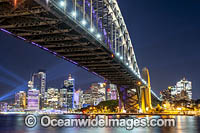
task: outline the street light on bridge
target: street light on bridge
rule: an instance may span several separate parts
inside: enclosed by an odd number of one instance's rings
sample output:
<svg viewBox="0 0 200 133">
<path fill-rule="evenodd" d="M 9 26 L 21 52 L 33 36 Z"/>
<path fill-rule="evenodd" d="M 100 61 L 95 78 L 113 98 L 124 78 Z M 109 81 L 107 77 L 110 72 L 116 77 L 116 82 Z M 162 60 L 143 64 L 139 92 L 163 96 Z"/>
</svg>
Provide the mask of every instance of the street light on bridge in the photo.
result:
<svg viewBox="0 0 200 133">
<path fill-rule="evenodd" d="M 138 80 L 137 85 L 141 86 L 141 82 L 139 81 Z"/>
<path fill-rule="evenodd" d="M 63 1 L 60 1 L 60 6 L 63 7 L 67 4 Z"/>
</svg>

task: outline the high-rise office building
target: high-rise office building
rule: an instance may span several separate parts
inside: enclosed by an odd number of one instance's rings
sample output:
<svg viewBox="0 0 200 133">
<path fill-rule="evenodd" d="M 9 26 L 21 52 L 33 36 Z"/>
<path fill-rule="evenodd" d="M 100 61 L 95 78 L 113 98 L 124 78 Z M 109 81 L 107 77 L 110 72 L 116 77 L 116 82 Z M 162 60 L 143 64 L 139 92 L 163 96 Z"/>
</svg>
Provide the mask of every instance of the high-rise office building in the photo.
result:
<svg viewBox="0 0 200 133">
<path fill-rule="evenodd" d="M 39 110 L 39 106 L 40 108 L 39 103 L 39 99 L 40 101 L 39 94 L 39 90 L 35 89 L 29 89 L 28 92 L 27 96 L 28 95 L 27 101 L 28 109 L 29 110 Z"/>
<path fill-rule="evenodd" d="M 46 74 L 44 70 L 40 70 L 38 73 L 34 73 L 32 76 L 32 80 L 33 88 L 36 89 L 40 90 L 40 95 L 41 93 L 43 97 L 46 89 Z"/>
<path fill-rule="evenodd" d="M 60 94 L 57 88 L 48 88 L 47 93 L 47 102 L 48 104 L 47 108 L 50 109 L 59 109 L 60 105 L 59 107 Z"/>
<path fill-rule="evenodd" d="M 190 100 L 192 99 L 192 84 L 189 80 L 188 82 L 184 77 L 183 79 L 178 82 L 177 82 L 176 86 L 176 90 L 177 94 L 181 94 L 182 90 L 183 91 L 187 92 L 185 94 L 186 97 L 187 95 Z"/>
<path fill-rule="evenodd" d="M 60 105 L 61 109 L 66 109 L 67 107 L 67 87 L 64 86 L 64 87 L 60 89 Z"/>
<path fill-rule="evenodd" d="M 74 100 L 75 86 L 75 79 L 72 78 L 71 74 L 69 74 L 68 80 L 66 80 L 64 81 L 64 85 L 67 89 L 67 109 L 74 109 L 75 105 L 74 107 Z"/>
<path fill-rule="evenodd" d="M 83 106 L 83 90 L 80 89 L 79 92 L 79 108 L 80 110 Z"/>
<path fill-rule="evenodd" d="M 99 93 L 100 85 L 97 83 L 93 83 L 90 88 L 91 90 L 92 106 L 93 105 L 97 105 L 99 102 Z M 105 95 L 105 91 L 104 89 L 104 93 Z"/>
<path fill-rule="evenodd" d="M 98 105 L 101 101 L 105 101 L 106 99 L 107 94 L 106 89 L 107 91 L 106 87 L 106 83 L 93 83 L 90 88 L 91 90 L 92 105 Z"/>
<path fill-rule="evenodd" d="M 91 89 L 86 89 L 83 93 L 82 98 L 83 98 L 82 102 L 82 106 L 85 107 L 89 106 L 89 105 L 93 104 L 91 93 Z"/>
<path fill-rule="evenodd" d="M 75 91 L 74 96 L 74 103 L 75 109 L 79 109 L 82 108 L 83 100 L 83 92 L 80 88 L 79 90 Z"/>
<path fill-rule="evenodd" d="M 30 87 L 31 85 L 32 84 L 32 88 L 37 89 L 40 91 L 40 109 L 43 109 L 45 105 L 44 104 L 45 100 L 44 96 L 45 98 L 46 84 L 46 74 L 44 70 L 39 70 L 38 73 L 34 73 L 32 76 L 32 83 L 30 82 L 29 85 Z"/>
<path fill-rule="evenodd" d="M 75 91 L 74 96 L 74 105 L 75 109 L 79 109 L 79 100 L 80 90 L 76 90 L 78 91 Z"/>
<path fill-rule="evenodd" d="M 17 108 L 27 109 L 26 108 L 26 93 L 23 91 L 21 91 L 15 94 L 15 104 Z"/>
</svg>

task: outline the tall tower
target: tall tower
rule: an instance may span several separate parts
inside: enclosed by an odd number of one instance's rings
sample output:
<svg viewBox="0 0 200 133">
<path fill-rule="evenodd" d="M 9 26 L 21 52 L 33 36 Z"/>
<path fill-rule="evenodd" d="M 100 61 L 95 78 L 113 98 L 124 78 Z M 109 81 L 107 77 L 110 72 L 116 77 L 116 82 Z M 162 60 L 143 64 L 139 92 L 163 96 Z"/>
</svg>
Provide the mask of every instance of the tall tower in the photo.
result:
<svg viewBox="0 0 200 133">
<path fill-rule="evenodd" d="M 64 85 L 67 89 L 67 109 L 74 109 L 75 105 L 74 107 L 74 100 L 75 86 L 75 79 L 72 78 L 71 74 L 69 74 L 68 80 L 66 80 L 64 81 Z"/>
<path fill-rule="evenodd" d="M 46 88 L 46 74 L 44 70 L 39 70 L 38 73 L 34 73 L 32 76 L 33 88 L 36 89 L 40 90 L 40 94 L 43 96 L 44 96 Z"/>
<path fill-rule="evenodd" d="M 40 96 L 39 94 L 40 100 L 39 99 L 40 104 L 40 109 L 43 109 L 44 105 L 44 100 L 46 88 L 46 74 L 44 70 L 39 70 L 38 73 L 34 73 L 32 76 L 32 80 L 33 86 L 34 89 L 39 90 Z"/>
<path fill-rule="evenodd" d="M 146 67 L 142 69 L 142 77 L 147 83 L 147 88 L 143 88 L 141 92 L 142 94 L 142 109 L 147 111 L 152 108 L 151 97 L 151 91 L 150 78 L 149 71 Z"/>
</svg>

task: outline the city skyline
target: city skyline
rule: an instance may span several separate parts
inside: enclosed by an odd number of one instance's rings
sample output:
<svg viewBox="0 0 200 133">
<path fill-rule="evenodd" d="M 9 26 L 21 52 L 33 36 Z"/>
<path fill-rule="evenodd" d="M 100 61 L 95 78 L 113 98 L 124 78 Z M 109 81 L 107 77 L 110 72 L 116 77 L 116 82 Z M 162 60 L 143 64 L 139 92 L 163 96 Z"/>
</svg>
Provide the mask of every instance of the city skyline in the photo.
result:
<svg viewBox="0 0 200 133">
<path fill-rule="evenodd" d="M 103 101 L 113 100 L 117 100 L 119 98 L 117 88 L 117 86 L 113 84 L 103 83 L 92 83 L 89 88 L 85 90 L 77 89 L 75 86 L 75 82 L 76 80 L 71 76 L 73 75 L 69 74 L 67 79 L 63 81 L 63 87 L 59 88 L 47 87 L 46 84 L 46 74 L 44 70 L 40 70 L 36 73 L 33 73 L 32 77 L 30 81 L 28 81 L 27 89 L 23 91 L 17 91 L 14 95 L 14 102 L 4 102 L 0 101 L 1 108 L 0 111 L 10 112 L 15 111 L 23 112 L 26 111 L 44 111 L 48 110 L 50 111 L 54 110 L 67 111 L 75 111 L 79 109 L 85 108 L 89 106 L 96 106 Z"/>
<path fill-rule="evenodd" d="M 137 1 L 125 2 L 119 0 L 119 4 L 128 27 L 130 34 L 133 34 L 132 38 L 140 69 L 145 66 L 149 68 L 152 88 L 157 94 L 171 84 L 175 84 L 179 79 L 185 76 L 186 77 L 193 82 L 194 99 L 198 99 L 200 84 L 198 81 L 198 68 L 200 64 L 198 60 L 199 54 L 198 50 L 199 48 L 198 44 L 199 40 L 197 36 L 199 31 L 199 18 L 197 17 L 199 14 L 197 6 L 194 2 L 189 3 L 185 1 L 179 5 L 175 2 L 171 1 L 165 3 L 157 1 L 157 5 L 151 5 L 147 0 L 145 3 Z M 3 43 L 1 51 L 1 66 L 18 75 L 23 79 L 29 79 L 30 76 L 29 71 L 33 72 L 40 68 L 45 69 L 51 68 L 54 69 L 53 74 L 49 77 L 55 78 L 52 84 L 58 84 L 58 80 L 62 80 L 66 72 L 72 71 L 79 74 L 72 74 L 75 75 L 81 74 L 75 78 L 80 78 L 83 86 L 88 86 L 94 78 L 95 81 L 103 80 L 69 63 L 35 47 L 22 41 L 7 35 L 1 32 L 0 35 Z M 3 95 L 8 93 L 13 89 L 2 82 L 8 81 L 14 81 L 14 84 L 21 85 L 21 81 L 11 78 L 1 71 L 1 83 L 1 87 L 7 89 L 1 89 L 1 94 Z M 147 9 L 141 8 L 144 3 Z M 179 10 L 171 5 L 176 4 Z M 174 29 L 175 33 L 171 34 L 172 29 Z M 89 84 L 83 79 L 88 79 Z M 159 4 L 161 8 L 153 8 L 158 6 Z M 133 13 L 127 13 L 130 9 Z M 183 32 L 184 28 L 188 33 Z M 179 22 L 185 22 L 180 25 Z M 4 51 L 8 51 L 11 49 L 10 53 Z M 185 5 L 190 5 L 187 7 L 183 6 Z M 139 14 L 145 15 L 143 17 Z M 170 61 L 166 63 L 165 60 Z M 56 78 L 58 74 L 58 78 L 56 81 Z M 149 10 L 148 14 L 146 10 Z M 151 17 L 156 19 L 150 19 Z M 170 22 L 166 21 L 170 19 Z M 161 31 L 163 35 L 160 35 Z M 158 26 L 161 28 L 156 28 Z M 184 17 L 185 12 L 186 16 Z M 156 36 L 159 35 L 159 38 Z"/>
</svg>

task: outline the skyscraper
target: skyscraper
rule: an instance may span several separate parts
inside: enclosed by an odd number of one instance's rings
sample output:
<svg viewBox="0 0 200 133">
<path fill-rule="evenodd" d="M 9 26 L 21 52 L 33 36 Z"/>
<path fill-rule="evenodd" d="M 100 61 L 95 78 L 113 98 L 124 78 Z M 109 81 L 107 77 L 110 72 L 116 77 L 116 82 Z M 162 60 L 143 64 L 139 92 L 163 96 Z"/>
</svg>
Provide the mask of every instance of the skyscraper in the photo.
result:
<svg viewBox="0 0 200 133">
<path fill-rule="evenodd" d="M 83 97 L 82 104 L 83 102 L 82 106 L 85 107 L 89 106 L 89 105 L 93 104 L 91 93 L 91 89 L 86 89 L 83 93 L 82 99 Z"/>
<path fill-rule="evenodd" d="M 106 91 L 106 83 L 93 83 L 90 88 L 91 88 L 91 95 L 92 101 L 92 105 L 98 105 L 101 101 L 105 101 L 106 99 L 107 94 Z M 110 92 L 110 89 L 109 90 Z"/>
<path fill-rule="evenodd" d="M 66 79 L 64 82 L 64 85 L 67 89 L 67 109 L 74 109 L 75 105 L 74 107 L 74 100 L 75 86 L 75 81 L 72 77 L 70 73 L 67 81 Z"/>
<path fill-rule="evenodd" d="M 93 83 L 90 88 L 91 88 L 91 95 L 92 101 L 92 105 L 97 105 L 99 102 L 99 93 L 98 92 L 100 88 L 100 85 L 97 83 Z M 104 95 L 105 97 L 105 89 L 104 91 Z M 104 98 L 104 99 L 105 99 L 106 98 Z"/>
<path fill-rule="evenodd" d="M 80 90 L 76 90 L 78 91 L 75 91 L 74 96 L 74 106 L 77 110 L 79 107 L 79 100 Z"/>
<path fill-rule="evenodd" d="M 16 93 L 15 98 L 15 104 L 17 108 L 27 109 L 26 108 L 26 93 L 23 91 L 19 91 L 21 92 Z"/>
<path fill-rule="evenodd" d="M 40 92 L 42 95 L 43 97 L 45 92 L 46 86 L 46 74 L 44 70 L 39 70 L 38 73 L 34 73 L 32 76 L 32 78 L 33 88 L 36 89 L 40 90 Z"/>
<path fill-rule="evenodd" d="M 59 107 L 59 102 L 60 94 L 57 88 L 48 88 L 47 93 L 47 104 L 48 102 L 47 108 L 52 109 L 59 109 L 60 105 Z"/>
<path fill-rule="evenodd" d="M 39 90 L 33 89 L 29 89 L 28 92 L 28 96 L 27 100 L 28 106 L 28 110 L 39 110 L 39 99 L 40 101 L 39 96 Z"/>
<path fill-rule="evenodd" d="M 40 109 L 43 109 L 44 107 L 44 103 L 45 105 L 44 100 L 45 102 L 44 96 L 45 98 L 46 84 L 46 74 L 44 70 L 39 70 L 38 73 L 34 73 L 32 76 L 32 86 L 34 89 L 38 89 L 40 92 Z M 29 85 L 31 86 L 31 81 Z"/>
<path fill-rule="evenodd" d="M 60 105 L 61 109 L 63 109 L 67 108 L 67 89 L 64 85 L 64 87 L 60 89 Z"/>
<path fill-rule="evenodd" d="M 183 79 L 178 82 L 177 81 L 176 88 L 177 94 L 181 94 L 182 91 L 185 91 L 186 93 L 186 97 L 187 95 L 190 100 L 192 99 L 192 83 L 191 82 L 186 80 L 186 78 L 183 78 Z"/>
</svg>

